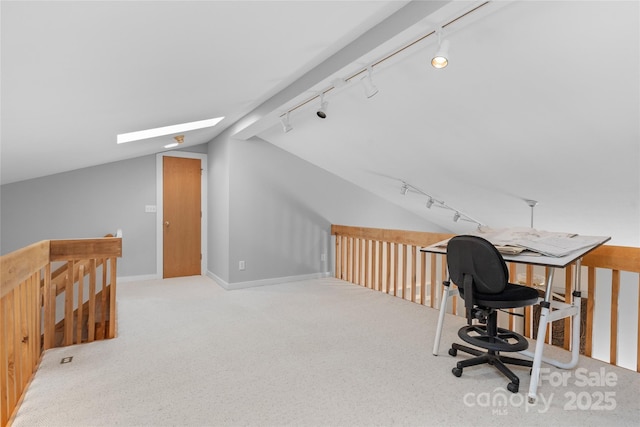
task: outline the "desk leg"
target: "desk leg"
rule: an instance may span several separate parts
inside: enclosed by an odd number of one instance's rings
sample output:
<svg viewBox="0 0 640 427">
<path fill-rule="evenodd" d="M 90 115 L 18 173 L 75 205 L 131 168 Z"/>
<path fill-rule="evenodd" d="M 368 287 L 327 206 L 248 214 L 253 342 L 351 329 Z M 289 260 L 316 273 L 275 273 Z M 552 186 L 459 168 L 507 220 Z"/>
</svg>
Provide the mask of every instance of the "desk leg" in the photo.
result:
<svg viewBox="0 0 640 427">
<path fill-rule="evenodd" d="M 577 366 L 579 359 L 580 345 L 581 313 L 580 270 L 580 259 L 576 264 L 576 275 L 572 305 L 560 304 L 563 308 L 551 312 L 550 309 L 552 305 L 551 298 L 551 288 L 553 277 L 553 269 L 550 269 L 549 276 L 547 279 L 547 288 L 544 302 L 540 302 L 541 308 L 541 312 L 538 330 L 535 352 L 533 356 L 528 350 L 520 353 L 526 356 L 533 357 L 533 363 L 530 386 L 528 396 L 529 403 L 535 403 L 540 374 L 540 366 L 543 361 L 561 369 L 572 369 Z M 565 363 L 558 360 L 546 358 L 543 355 L 544 340 L 549 322 L 561 319 L 570 316 L 572 317 L 572 337 L 571 360 Z"/>
<path fill-rule="evenodd" d="M 449 280 L 447 280 L 444 285 L 444 289 L 442 294 L 441 303 L 437 326 L 436 333 L 434 340 L 434 344 L 432 354 L 438 356 L 440 343 L 447 303 L 449 297 L 458 294 L 458 290 L 451 290 L 450 287 Z"/>
<path fill-rule="evenodd" d="M 547 328 L 549 312 L 550 312 L 550 303 L 552 296 L 552 286 L 554 269 L 550 267 L 547 277 L 547 284 L 544 301 L 540 303 L 541 309 L 540 320 L 539 320 L 537 337 L 532 369 L 530 386 L 528 394 L 528 399 L 529 403 L 535 403 L 537 395 L 537 389 L 540 376 L 540 369 L 542 361 L 544 344 Z"/>
<path fill-rule="evenodd" d="M 533 358 L 533 362 L 530 385 L 528 396 L 529 403 L 535 403 L 538 383 L 539 381 L 543 350 L 547 327 L 549 311 L 549 304 L 546 300 L 540 303 L 541 309 L 540 320 L 538 326 L 538 331 L 535 352 Z"/>
</svg>

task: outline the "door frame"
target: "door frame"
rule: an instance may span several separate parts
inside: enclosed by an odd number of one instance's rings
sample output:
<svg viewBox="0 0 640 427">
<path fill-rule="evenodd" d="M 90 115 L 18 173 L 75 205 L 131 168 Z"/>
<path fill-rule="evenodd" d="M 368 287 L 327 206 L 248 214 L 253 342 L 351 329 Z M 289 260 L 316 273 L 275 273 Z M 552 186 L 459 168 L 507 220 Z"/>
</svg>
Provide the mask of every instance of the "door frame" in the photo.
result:
<svg viewBox="0 0 640 427">
<path fill-rule="evenodd" d="M 208 156 L 204 153 L 197 153 L 182 151 L 168 151 L 156 154 L 156 203 L 157 207 L 156 220 L 156 249 L 157 277 L 163 279 L 163 196 L 163 161 L 164 157 L 174 157 L 200 159 L 202 172 L 201 177 L 201 210 L 202 214 L 201 229 L 201 252 L 202 256 L 201 265 L 201 275 L 206 275 L 207 269 L 207 196 Z"/>
</svg>

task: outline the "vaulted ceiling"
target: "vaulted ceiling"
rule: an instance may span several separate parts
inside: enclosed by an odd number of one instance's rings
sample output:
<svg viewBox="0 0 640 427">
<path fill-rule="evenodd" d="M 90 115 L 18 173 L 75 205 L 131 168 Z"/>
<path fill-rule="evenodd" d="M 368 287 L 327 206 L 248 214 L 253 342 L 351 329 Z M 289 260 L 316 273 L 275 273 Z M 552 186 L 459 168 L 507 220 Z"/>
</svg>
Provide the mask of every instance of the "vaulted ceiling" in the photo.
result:
<svg viewBox="0 0 640 427">
<path fill-rule="evenodd" d="M 174 135 L 118 145 L 115 134 L 221 116 L 226 117 L 218 127 L 186 133 L 186 146 L 206 143 L 241 118 L 237 139 L 261 138 L 456 233 L 476 227 L 468 218 L 491 226 L 529 226 L 531 211 L 524 199 L 538 200 L 533 223 L 538 228 L 614 236 L 614 244 L 640 245 L 640 4 L 628 1 L 402 2 L 398 1 L 22 2 L 1 2 L 2 29 L 2 184 L 161 151 Z M 443 36 L 450 41 L 450 65 L 443 70 L 431 68 L 430 59 L 437 46 L 436 29 L 444 25 Z M 368 99 L 361 84 L 362 70 L 372 64 L 372 79 L 380 92 Z M 427 196 L 413 190 L 400 195 L 402 180 L 452 208 L 425 207 Z M 321 91 L 329 105 L 326 120 L 316 117 Z M 293 130 L 284 133 L 279 118 L 288 110 Z M 457 209 L 463 216 L 456 224 L 451 219 Z"/>
</svg>

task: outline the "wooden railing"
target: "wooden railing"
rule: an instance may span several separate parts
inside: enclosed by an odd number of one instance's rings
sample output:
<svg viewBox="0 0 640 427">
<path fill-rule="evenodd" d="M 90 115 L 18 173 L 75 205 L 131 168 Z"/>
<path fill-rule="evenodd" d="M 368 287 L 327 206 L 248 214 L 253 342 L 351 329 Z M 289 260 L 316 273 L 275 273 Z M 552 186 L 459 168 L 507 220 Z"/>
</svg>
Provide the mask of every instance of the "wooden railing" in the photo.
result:
<svg viewBox="0 0 640 427">
<path fill-rule="evenodd" d="M 421 252 L 420 248 L 454 236 L 449 234 L 368 228 L 332 225 L 332 233 L 335 237 L 335 274 L 337 278 L 434 308 L 439 308 L 443 282 L 446 278 L 446 256 Z M 594 319 L 598 313 L 610 313 L 609 336 L 598 338 L 609 341 L 608 357 L 602 359 L 619 365 L 619 342 L 621 314 L 619 310 L 621 275 L 625 274 L 625 283 L 637 288 L 636 313 L 625 313 L 637 323 L 637 344 L 635 349 L 636 371 L 640 372 L 640 314 L 640 261 L 640 247 L 601 246 L 583 258 L 580 279 L 586 276 L 587 290 L 582 285 L 583 299 L 586 291 L 586 326 L 583 330 L 581 348 L 585 355 L 592 356 L 594 352 Z M 510 281 L 534 286 L 547 276 L 545 268 L 508 262 Z M 500 321 L 511 329 L 517 330 L 528 337 L 536 337 L 536 330 L 534 310 L 530 307 L 523 311 L 526 320 L 520 322 L 513 316 L 500 312 Z M 560 274 L 555 274 L 561 283 L 554 282 L 554 297 L 571 302 L 576 265 L 570 265 Z M 559 339 L 554 338 L 555 329 L 570 331 L 570 319 L 562 319 L 552 323 L 547 332 L 546 342 L 569 349 L 571 345 L 570 333 L 563 333 Z M 452 314 L 463 315 L 462 306 L 454 296 L 448 308 Z M 611 294 L 610 300 L 597 300 L 597 287 L 606 288 Z M 606 271 L 611 276 L 610 280 L 598 279 L 596 272 Z"/>
<path fill-rule="evenodd" d="M 58 345 L 65 345 L 115 337 L 116 258 L 121 256 L 121 238 L 103 238 L 101 239 L 59 240 L 42 241 L 0 257 L 0 426 L 5 426 L 15 411 L 22 396 L 38 365 L 43 351 Z M 54 276 L 51 271 L 53 262 L 65 262 L 66 268 Z M 56 323 L 63 326 L 58 334 L 60 338 L 56 341 Z M 64 294 L 58 296 L 60 288 Z M 96 329 L 103 331 L 96 335 Z M 85 285 L 87 273 L 89 277 Z"/>
</svg>

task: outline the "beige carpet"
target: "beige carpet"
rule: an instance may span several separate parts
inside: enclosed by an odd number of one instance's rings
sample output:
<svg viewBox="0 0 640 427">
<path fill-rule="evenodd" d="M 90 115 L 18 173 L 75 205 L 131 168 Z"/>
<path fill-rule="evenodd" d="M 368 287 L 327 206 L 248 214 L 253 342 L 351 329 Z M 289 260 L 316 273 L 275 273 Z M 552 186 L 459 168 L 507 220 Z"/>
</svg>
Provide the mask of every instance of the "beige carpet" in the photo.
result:
<svg viewBox="0 0 640 427">
<path fill-rule="evenodd" d="M 440 356 L 430 354 L 438 311 L 334 279 L 321 279 L 225 292 L 206 276 L 121 284 L 118 289 L 119 334 L 116 339 L 47 351 L 16 418 L 14 426 L 152 426 L 176 425 L 193 426 L 254 426 L 483 425 L 636 425 L 640 416 L 640 374 L 585 358 L 580 363 L 581 371 L 568 371 L 566 380 L 560 381 L 562 371 L 552 368 L 539 388 L 540 402 L 533 407 L 525 403 L 529 380 L 529 368 L 516 368 L 521 378 L 520 392 L 514 395 L 504 390 L 508 381 L 489 365 L 466 369 L 459 379 L 450 374 L 456 360 L 445 352 L 462 320 L 448 315 Z M 70 364 L 60 364 L 61 357 L 74 356 Z"/>
</svg>

